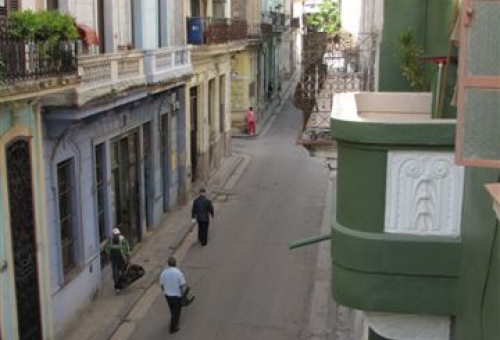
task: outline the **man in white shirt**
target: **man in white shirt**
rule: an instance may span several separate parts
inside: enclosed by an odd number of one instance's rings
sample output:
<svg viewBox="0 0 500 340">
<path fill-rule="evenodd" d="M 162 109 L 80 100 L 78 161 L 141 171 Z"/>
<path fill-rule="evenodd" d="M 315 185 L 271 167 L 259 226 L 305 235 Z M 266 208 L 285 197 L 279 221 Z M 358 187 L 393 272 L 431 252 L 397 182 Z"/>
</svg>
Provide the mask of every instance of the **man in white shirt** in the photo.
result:
<svg viewBox="0 0 500 340">
<path fill-rule="evenodd" d="M 179 321 L 182 307 L 182 303 L 181 305 L 183 291 L 186 285 L 186 281 L 183 274 L 176 266 L 176 259 L 172 256 L 167 260 L 168 267 L 164 269 L 160 275 L 159 282 L 168 304 L 171 314 L 170 333 L 175 333 L 179 331 Z"/>
</svg>

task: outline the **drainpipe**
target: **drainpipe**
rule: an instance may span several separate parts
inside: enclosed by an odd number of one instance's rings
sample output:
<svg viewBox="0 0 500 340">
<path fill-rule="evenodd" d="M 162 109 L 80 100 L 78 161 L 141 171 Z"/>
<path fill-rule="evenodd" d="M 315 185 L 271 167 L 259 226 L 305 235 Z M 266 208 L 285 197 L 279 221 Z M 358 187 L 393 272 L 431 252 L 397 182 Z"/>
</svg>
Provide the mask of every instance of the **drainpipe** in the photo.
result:
<svg viewBox="0 0 500 340">
<path fill-rule="evenodd" d="M 317 243 L 329 240 L 331 239 L 331 234 L 323 234 L 325 235 L 320 235 L 307 238 L 301 239 L 294 241 L 289 244 L 289 249 L 293 249 L 305 246 L 308 246 Z"/>
</svg>

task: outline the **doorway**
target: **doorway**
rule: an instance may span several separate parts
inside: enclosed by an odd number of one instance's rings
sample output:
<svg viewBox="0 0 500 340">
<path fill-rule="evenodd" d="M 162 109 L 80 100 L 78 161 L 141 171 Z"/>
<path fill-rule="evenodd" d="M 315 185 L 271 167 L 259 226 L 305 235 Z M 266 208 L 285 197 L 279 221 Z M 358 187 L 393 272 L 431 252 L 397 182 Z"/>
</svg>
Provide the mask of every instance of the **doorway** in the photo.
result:
<svg viewBox="0 0 500 340">
<path fill-rule="evenodd" d="M 105 16 L 104 1 L 106 0 L 98 0 L 97 3 L 97 15 L 98 25 L 99 47 L 99 53 L 104 54 L 105 52 Z"/>
<path fill-rule="evenodd" d="M 35 225 L 35 215 L 33 198 L 31 153 L 29 140 L 19 139 L 7 146 L 6 157 L 9 205 L 12 249 L 14 261 L 15 291 L 18 326 L 20 340 L 42 339 L 42 331 L 39 289 L 37 249 L 37 241 Z"/>
<path fill-rule="evenodd" d="M 170 203 L 170 184 L 171 180 L 170 171 L 170 144 L 169 137 L 170 139 L 169 126 L 170 128 L 169 119 L 169 114 L 168 112 L 160 116 L 161 140 L 161 148 L 160 152 L 161 156 L 161 164 L 163 183 L 163 211 L 166 212 L 168 211 Z"/>
<path fill-rule="evenodd" d="M 190 90 L 190 114 L 191 112 L 190 121 L 190 141 L 191 175 L 191 182 L 196 182 L 199 176 L 198 165 L 198 137 L 197 133 L 198 129 L 198 87 L 191 87 Z"/>
<path fill-rule="evenodd" d="M 111 162 L 112 184 L 112 191 L 114 195 L 114 206 L 116 227 L 120 228 L 121 232 L 128 240 L 132 247 L 141 240 L 140 215 L 139 164 L 138 140 L 139 135 L 137 129 L 111 142 Z"/>
<path fill-rule="evenodd" d="M 145 199 L 146 215 L 146 227 L 148 228 L 153 226 L 154 216 L 154 178 L 153 174 L 152 145 L 152 131 L 151 124 L 152 123 L 148 122 L 143 125 L 143 148 L 144 170 Z"/>
</svg>

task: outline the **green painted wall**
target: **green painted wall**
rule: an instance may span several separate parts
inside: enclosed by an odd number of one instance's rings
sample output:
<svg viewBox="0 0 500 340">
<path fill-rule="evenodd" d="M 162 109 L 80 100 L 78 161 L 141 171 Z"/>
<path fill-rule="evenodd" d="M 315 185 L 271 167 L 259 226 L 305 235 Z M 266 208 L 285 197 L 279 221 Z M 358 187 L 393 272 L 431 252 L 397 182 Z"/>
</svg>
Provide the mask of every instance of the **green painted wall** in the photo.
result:
<svg viewBox="0 0 500 340">
<path fill-rule="evenodd" d="M 495 170 L 469 168 L 466 172 L 464 196 L 464 207 L 462 225 L 463 251 L 462 255 L 461 278 L 458 288 L 457 340 L 467 340 L 471 339 L 486 340 L 498 340 L 500 335 L 500 234 L 498 230 L 498 224 L 492 209 L 492 201 L 484 187 L 486 183 L 498 182 L 499 172 Z"/>
<path fill-rule="evenodd" d="M 401 74 L 399 55 L 399 36 L 406 28 L 412 28 L 418 41 L 424 49 L 424 55 L 441 56 L 447 54 L 449 50 L 456 55 L 456 49 L 450 47 L 449 39 L 452 29 L 452 20 L 456 0 L 404 0 L 384 0 L 384 24 L 380 48 L 379 79 L 379 90 L 384 92 L 397 91 L 412 91 L 407 81 Z M 447 73 L 447 83 L 443 114 L 444 117 L 455 117 L 457 110 L 449 105 L 451 99 L 456 78 L 456 65 L 451 65 Z M 430 84 L 430 89 L 435 93 L 438 74 L 438 67 L 431 63 L 426 63 L 426 68 Z"/>
<path fill-rule="evenodd" d="M 456 288 L 460 259 L 460 240 L 456 238 L 438 237 L 425 237 L 409 235 L 391 235 L 379 233 L 362 232 L 333 223 L 331 247 L 333 263 L 332 295 L 338 303 L 361 310 L 410 314 L 419 314 L 448 315 L 456 313 Z"/>
<path fill-rule="evenodd" d="M 406 235 L 384 233 L 387 155 L 390 150 L 452 150 L 455 136 L 455 121 L 435 123 L 407 123 L 371 122 L 331 118 L 332 134 L 338 144 L 338 170 L 336 186 L 337 208 L 332 227 L 331 244 L 331 253 L 333 269 L 332 284 L 332 295 L 338 303 L 361 310 L 399 313 L 445 315 L 454 315 L 456 311 L 456 291 L 459 272 L 461 243 L 459 238 Z"/>
<path fill-rule="evenodd" d="M 399 49 L 399 35 L 406 29 L 410 27 L 414 30 L 417 40 L 422 42 L 424 41 L 425 21 L 425 14 L 424 5 L 427 0 L 404 0 L 404 6 L 401 0 L 384 0 L 384 23 L 380 48 L 379 77 L 379 91 L 387 92 L 394 91 L 402 92 L 403 91 L 411 91 L 409 84 L 401 74 L 400 70 Z"/>
<path fill-rule="evenodd" d="M 364 149 L 359 145 L 344 145 L 339 148 L 338 181 L 337 218 L 340 223 L 359 230 L 377 232 L 382 232 L 384 219 L 385 197 L 386 161 L 386 151 L 368 150 Z"/>
</svg>

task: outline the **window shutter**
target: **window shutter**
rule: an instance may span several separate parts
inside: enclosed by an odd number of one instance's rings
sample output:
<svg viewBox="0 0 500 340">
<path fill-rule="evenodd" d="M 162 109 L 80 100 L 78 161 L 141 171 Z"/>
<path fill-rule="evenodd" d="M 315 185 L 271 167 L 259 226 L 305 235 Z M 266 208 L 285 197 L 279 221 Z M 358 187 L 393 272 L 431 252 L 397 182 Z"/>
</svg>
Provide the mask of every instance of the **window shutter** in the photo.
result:
<svg viewBox="0 0 500 340">
<path fill-rule="evenodd" d="M 456 160 L 460 165 L 500 168 L 500 45 L 497 40 L 500 35 L 500 0 L 464 0 L 462 4 L 461 21 L 458 96 L 458 118 L 456 144 Z"/>
</svg>

